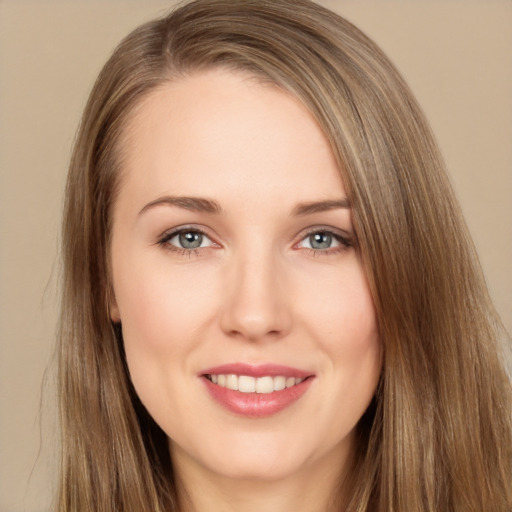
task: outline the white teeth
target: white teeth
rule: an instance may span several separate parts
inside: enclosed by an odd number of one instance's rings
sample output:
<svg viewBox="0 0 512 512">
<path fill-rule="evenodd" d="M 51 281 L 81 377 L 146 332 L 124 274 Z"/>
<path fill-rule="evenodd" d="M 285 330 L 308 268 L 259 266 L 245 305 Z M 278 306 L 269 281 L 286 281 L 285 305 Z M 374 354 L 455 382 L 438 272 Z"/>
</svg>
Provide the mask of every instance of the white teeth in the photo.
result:
<svg viewBox="0 0 512 512">
<path fill-rule="evenodd" d="M 267 394 L 268 393 L 272 393 L 274 390 L 274 385 L 273 378 L 269 376 L 265 377 L 259 378 L 256 381 L 256 392 L 264 394 L 263 393 Z"/>
<path fill-rule="evenodd" d="M 231 374 L 226 376 L 226 388 L 233 390 L 238 390 L 238 377 L 235 375 Z"/>
<path fill-rule="evenodd" d="M 231 390 L 237 390 L 244 393 L 253 393 L 266 394 L 292 387 L 302 382 L 305 378 L 301 378 L 278 376 L 274 377 L 268 376 L 258 378 L 243 375 L 239 376 L 232 374 L 221 374 L 217 375 L 210 375 L 209 378 L 213 383 Z"/>
<path fill-rule="evenodd" d="M 256 380 L 254 377 L 248 376 L 239 376 L 238 379 L 238 390 L 242 392 L 247 393 L 255 392 L 256 390 Z"/>
<path fill-rule="evenodd" d="M 276 376 L 278 377 L 274 377 L 274 390 L 278 391 L 286 388 L 286 378 L 282 376 Z"/>
</svg>

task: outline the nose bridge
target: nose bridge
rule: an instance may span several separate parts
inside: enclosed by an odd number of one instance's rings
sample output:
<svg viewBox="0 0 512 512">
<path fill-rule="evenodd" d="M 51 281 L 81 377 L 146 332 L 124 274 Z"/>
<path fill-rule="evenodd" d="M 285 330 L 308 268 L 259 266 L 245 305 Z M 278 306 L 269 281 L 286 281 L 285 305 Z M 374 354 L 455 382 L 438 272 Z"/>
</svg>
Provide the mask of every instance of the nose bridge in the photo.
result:
<svg viewBox="0 0 512 512">
<path fill-rule="evenodd" d="M 230 260 L 228 272 L 229 278 L 221 321 L 223 330 L 230 335 L 236 335 L 252 341 L 262 340 L 268 338 L 278 338 L 284 336 L 290 328 L 291 318 L 285 284 L 285 278 L 278 254 L 265 244 L 254 244 L 250 243 L 237 249 Z"/>
</svg>

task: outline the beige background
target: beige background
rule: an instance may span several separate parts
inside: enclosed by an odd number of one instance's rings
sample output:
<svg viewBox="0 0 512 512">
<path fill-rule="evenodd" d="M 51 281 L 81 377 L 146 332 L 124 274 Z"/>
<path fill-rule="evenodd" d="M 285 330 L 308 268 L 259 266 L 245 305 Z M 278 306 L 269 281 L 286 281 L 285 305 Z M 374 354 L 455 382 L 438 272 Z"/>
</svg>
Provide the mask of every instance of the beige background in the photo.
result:
<svg viewBox="0 0 512 512">
<path fill-rule="evenodd" d="M 59 220 L 66 167 L 80 112 L 97 72 L 118 40 L 137 24 L 164 12 L 173 1 L 0 0 L 0 385 L 0 512 L 35 512 L 47 510 L 54 477 L 55 432 L 51 362 L 57 309 Z M 511 0 L 338 0 L 322 2 L 348 17 L 375 39 L 403 72 L 424 108 L 437 135 L 479 252 L 494 300 L 508 329 L 512 333 L 512 12 Z"/>
</svg>

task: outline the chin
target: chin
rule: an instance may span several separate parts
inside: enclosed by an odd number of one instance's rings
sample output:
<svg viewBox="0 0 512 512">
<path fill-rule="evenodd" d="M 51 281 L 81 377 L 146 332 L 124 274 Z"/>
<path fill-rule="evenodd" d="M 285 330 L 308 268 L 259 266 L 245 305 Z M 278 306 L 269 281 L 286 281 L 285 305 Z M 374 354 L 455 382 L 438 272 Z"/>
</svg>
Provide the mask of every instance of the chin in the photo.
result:
<svg viewBox="0 0 512 512">
<path fill-rule="evenodd" d="M 330 450 L 311 442 L 308 436 L 295 436 L 289 432 L 282 432 L 278 433 L 274 431 L 259 434 L 239 435 L 234 434 L 225 439 L 225 444 L 221 442 L 212 444 L 204 451 L 204 446 L 196 460 L 212 472 L 217 474 L 221 477 L 240 481 L 257 481 L 266 482 L 284 480 L 290 477 L 295 476 L 315 465 L 318 459 L 323 459 Z"/>
<path fill-rule="evenodd" d="M 216 466 L 210 469 L 219 474 L 219 476 L 232 480 L 241 481 L 259 481 L 263 482 L 280 481 L 298 473 L 303 465 L 295 461 L 285 460 L 281 457 L 274 457 L 270 459 L 260 456 L 256 459 L 250 459 L 244 458 L 241 460 L 237 457 L 225 460 L 223 467 L 219 468 Z"/>
</svg>

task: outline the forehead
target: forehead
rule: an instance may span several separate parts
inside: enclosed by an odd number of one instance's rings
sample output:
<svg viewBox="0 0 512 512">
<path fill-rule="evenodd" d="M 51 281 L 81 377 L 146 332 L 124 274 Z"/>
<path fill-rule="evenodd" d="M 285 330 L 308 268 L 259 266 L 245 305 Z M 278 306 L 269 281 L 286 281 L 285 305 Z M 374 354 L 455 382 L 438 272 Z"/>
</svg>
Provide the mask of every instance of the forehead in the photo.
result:
<svg viewBox="0 0 512 512">
<path fill-rule="evenodd" d="M 124 157 L 122 165 L 121 192 L 136 194 L 148 201 L 160 194 L 176 194 L 209 197 L 213 194 L 217 200 L 232 200 L 236 197 L 282 202 L 286 190 L 298 200 L 330 199 L 344 194 L 340 172 L 327 139 L 309 111 L 291 94 L 277 87 L 262 83 L 249 75 L 226 70 L 218 69 L 201 72 L 169 82 L 152 91 L 138 106 L 127 122 L 122 144 Z"/>
</svg>

